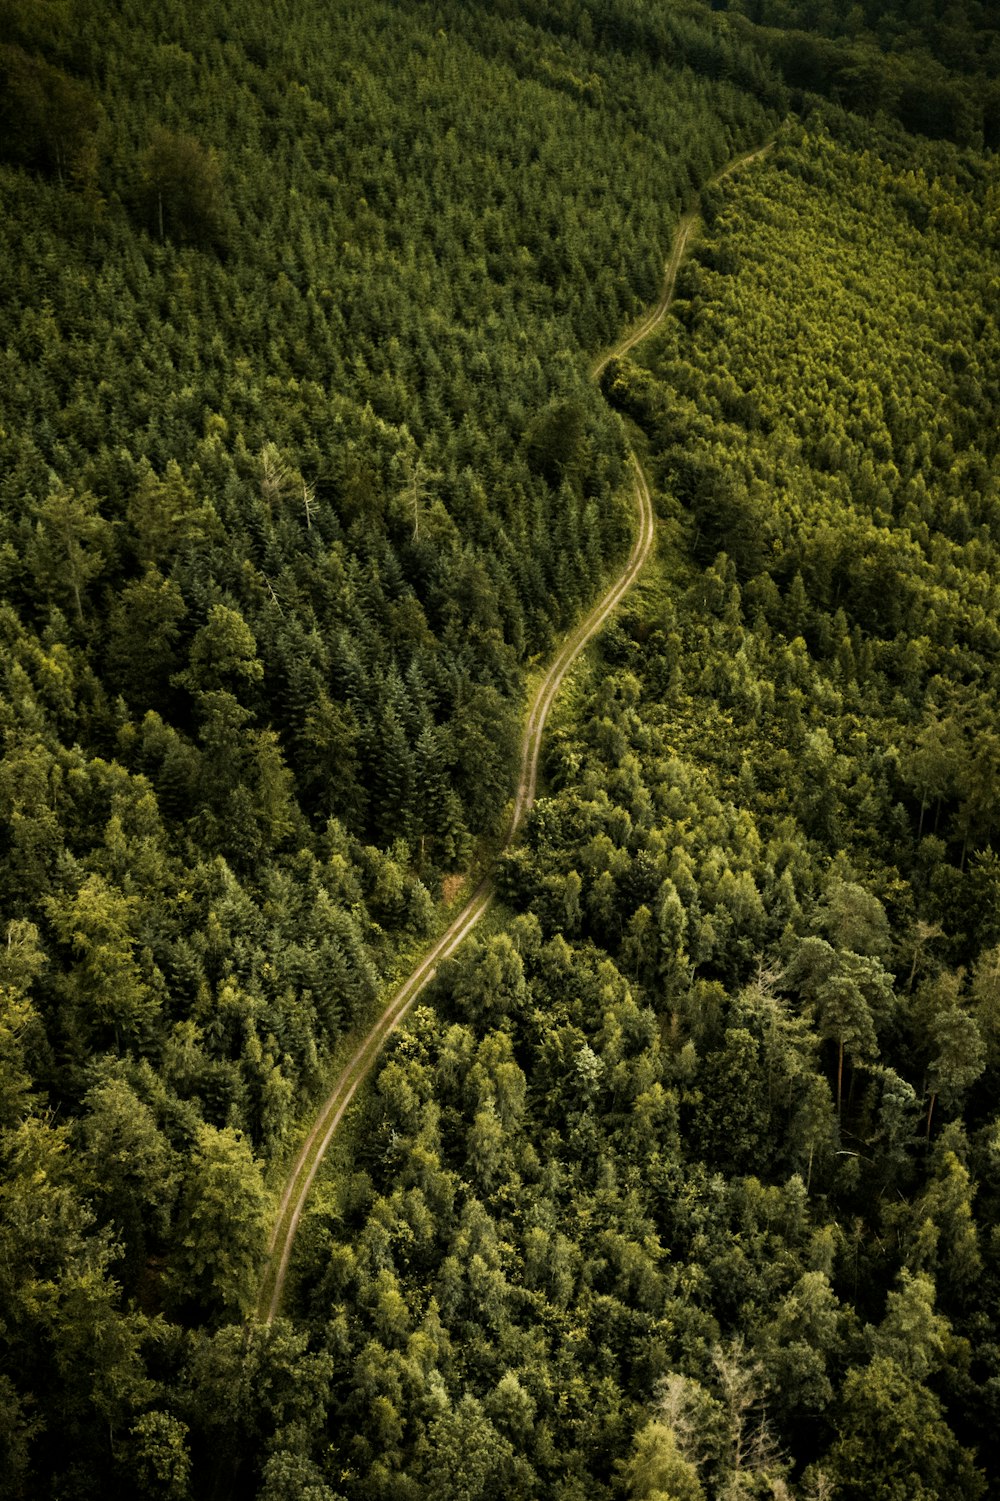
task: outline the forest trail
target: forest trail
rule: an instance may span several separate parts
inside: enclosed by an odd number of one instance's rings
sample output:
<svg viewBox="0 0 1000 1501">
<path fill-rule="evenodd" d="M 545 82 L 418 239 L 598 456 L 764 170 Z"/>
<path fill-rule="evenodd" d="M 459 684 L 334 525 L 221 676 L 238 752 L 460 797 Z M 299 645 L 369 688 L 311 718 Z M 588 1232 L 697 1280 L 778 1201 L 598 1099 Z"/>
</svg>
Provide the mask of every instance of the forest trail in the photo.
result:
<svg viewBox="0 0 1000 1501">
<path fill-rule="evenodd" d="M 290 1168 L 280 1200 L 270 1240 L 257 1311 L 259 1319 L 269 1323 L 279 1312 L 296 1232 L 313 1182 L 328 1146 L 355 1093 L 386 1042 L 424 988 L 435 978 L 439 964 L 451 956 L 488 910 L 494 893 L 493 877 L 487 873 L 459 913 L 388 1002 L 333 1085 Z M 651 553 L 655 537 L 655 518 L 647 476 L 635 452 L 631 453 L 638 524 L 635 540 L 622 572 L 565 640 L 545 674 L 531 704 L 522 743 L 521 772 L 505 849 L 512 843 L 536 796 L 543 734 L 551 706 L 570 668 L 635 582 Z M 665 272 L 662 294 L 654 308 L 593 364 L 590 375 L 597 380 L 611 359 L 624 355 L 651 333 L 663 319 L 672 301 L 678 272 L 698 219 L 697 206 L 680 219 Z M 735 158 L 709 180 L 711 186 L 770 150 L 772 142 Z"/>
<path fill-rule="evenodd" d="M 680 219 L 674 239 L 670 257 L 666 268 L 662 293 L 655 307 L 641 318 L 631 331 L 627 332 L 612 348 L 600 355 L 591 369 L 591 377 L 598 380 L 609 362 L 627 353 L 654 331 L 665 315 L 673 298 L 677 275 L 691 237 L 699 220 L 699 207 L 695 206 Z M 773 141 L 735 158 L 710 178 L 706 186 L 712 186 L 724 180 L 737 170 L 766 155 L 773 148 Z"/>
</svg>

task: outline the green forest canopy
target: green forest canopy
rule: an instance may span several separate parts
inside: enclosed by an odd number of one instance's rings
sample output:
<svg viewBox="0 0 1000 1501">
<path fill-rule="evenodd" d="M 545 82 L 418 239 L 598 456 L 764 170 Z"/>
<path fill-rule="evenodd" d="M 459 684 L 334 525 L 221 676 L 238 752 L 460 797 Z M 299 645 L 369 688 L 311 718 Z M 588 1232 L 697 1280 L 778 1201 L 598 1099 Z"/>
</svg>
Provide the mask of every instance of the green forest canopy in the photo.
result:
<svg viewBox="0 0 1000 1501">
<path fill-rule="evenodd" d="M 18 1497 L 961 1496 L 979 1495 L 996 1423 L 998 944 L 996 856 L 997 214 L 995 33 L 979 8 L 860 10 L 849 27 L 802 7 L 565 3 L 89 6 L 7 3 L 0 7 L 2 599 L 0 1174 L 3 1295 L 0 1494 Z M 454 962 L 384 1062 L 309 1221 L 289 1318 L 248 1324 L 282 1157 L 341 1039 L 435 925 L 444 884 L 498 836 L 514 772 L 523 675 L 615 568 L 630 535 L 622 414 L 641 431 L 661 499 L 662 556 L 646 590 L 610 628 L 550 743 L 547 796 L 501 873 L 508 914 Z M 674 224 L 716 167 L 774 133 L 793 107 L 767 165 L 705 192 L 705 227 L 664 334 L 590 387 L 587 361 L 655 294 Z M 852 95 L 851 67 L 902 84 Z"/>
</svg>

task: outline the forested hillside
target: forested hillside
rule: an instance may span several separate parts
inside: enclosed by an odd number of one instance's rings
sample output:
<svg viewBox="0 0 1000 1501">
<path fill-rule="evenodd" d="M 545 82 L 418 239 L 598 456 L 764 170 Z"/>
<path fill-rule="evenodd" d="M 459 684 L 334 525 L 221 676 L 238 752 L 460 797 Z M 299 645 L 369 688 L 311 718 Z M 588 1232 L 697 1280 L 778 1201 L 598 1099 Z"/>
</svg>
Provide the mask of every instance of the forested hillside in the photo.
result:
<svg viewBox="0 0 1000 1501">
<path fill-rule="evenodd" d="M 314 1095 L 339 1036 L 363 1015 L 405 952 L 433 928 L 444 875 L 461 872 L 501 825 L 513 774 L 523 665 L 547 649 L 626 548 L 630 517 L 619 425 L 586 377 L 587 359 L 654 293 L 677 214 L 709 171 L 773 127 L 784 87 L 747 52 L 755 93 L 690 68 L 681 54 L 671 67 L 468 5 L 8 4 L 0 12 L 2 197 L 0 220 L 2 717 L 0 874 L 3 927 L 3 1422 L 9 1454 L 0 1484 L 11 1495 L 185 1492 L 189 1432 L 220 1410 L 208 1372 L 255 1294 L 269 1204 L 266 1173 Z M 195 1470 L 196 1491 L 226 1485 Z"/>
<path fill-rule="evenodd" d="M 994 7 L 979 0 L 866 0 L 845 7 L 820 0 L 720 0 L 741 42 L 751 42 L 794 90 L 829 94 L 840 104 L 869 118 L 884 114 L 896 117 L 910 130 L 968 145 L 996 148 L 1000 141 L 1000 19 Z"/>
<path fill-rule="evenodd" d="M 458 958 L 385 1064 L 315 1219 L 298 1302 L 331 1364 L 344 1495 L 745 1496 L 969 1498 L 993 1492 L 1000 1305 L 998 1131 L 1000 922 L 996 862 L 997 583 L 997 172 L 993 162 L 833 114 L 784 130 L 767 161 L 706 194 L 706 226 L 663 333 L 605 373 L 606 395 L 641 425 L 662 500 L 662 568 L 604 636 L 602 654 L 550 743 L 549 790 L 501 873 L 513 919 Z"/>
<path fill-rule="evenodd" d="M 290 4 L 0 0 L 0 1497 L 344 1498 L 973 1497 L 984 1493 L 997 1412 L 1000 999 L 997 436 L 999 255 L 993 22 L 972 4 L 927 24 L 911 5 L 866 10 L 850 28 L 800 7 L 535 0 Z M 661 512 L 661 558 L 571 694 L 547 757 L 548 792 L 499 874 L 506 908 L 447 968 L 363 1096 L 308 1222 L 287 1318 L 250 1320 L 281 1166 L 343 1040 L 436 928 L 468 869 L 498 847 L 513 785 L 524 682 L 628 551 L 627 432 L 647 447 Z M 590 383 L 592 358 L 656 294 L 677 218 L 722 163 L 779 132 L 767 165 L 705 192 L 705 226 L 665 333 Z M 877 104 L 844 91 L 845 50 L 905 81 Z M 941 69 L 941 110 L 922 119 L 905 89 Z M 825 65 L 796 74 L 805 27 Z"/>
</svg>

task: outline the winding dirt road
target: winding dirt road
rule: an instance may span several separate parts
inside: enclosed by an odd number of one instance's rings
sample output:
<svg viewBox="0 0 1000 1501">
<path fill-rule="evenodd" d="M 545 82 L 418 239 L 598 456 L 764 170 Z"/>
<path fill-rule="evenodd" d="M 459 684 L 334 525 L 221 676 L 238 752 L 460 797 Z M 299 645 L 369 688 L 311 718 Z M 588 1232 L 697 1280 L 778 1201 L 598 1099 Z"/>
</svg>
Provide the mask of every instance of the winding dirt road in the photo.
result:
<svg viewBox="0 0 1000 1501">
<path fill-rule="evenodd" d="M 389 1036 L 401 1022 L 421 991 L 433 980 L 442 961 L 451 956 L 487 911 L 494 893 L 494 880 L 489 874 L 482 879 L 463 908 L 392 997 L 332 1087 L 289 1170 L 272 1231 L 257 1309 L 259 1319 L 270 1322 L 279 1312 L 296 1233 L 313 1182 L 327 1148 L 354 1095 Z M 655 537 L 655 519 L 647 477 L 635 453 L 631 454 L 638 526 L 635 541 L 621 574 L 567 637 L 547 671 L 532 701 L 522 743 L 521 771 L 506 848 L 510 845 L 536 796 L 543 734 L 549 712 L 569 669 L 637 579 L 651 553 Z M 657 327 L 670 307 L 678 270 L 698 220 L 697 208 L 682 217 L 675 236 L 659 302 L 621 340 L 596 360 L 590 374 L 597 380 L 611 359 L 625 354 Z M 710 181 L 717 182 L 770 149 L 770 144 L 733 160 Z"/>
</svg>

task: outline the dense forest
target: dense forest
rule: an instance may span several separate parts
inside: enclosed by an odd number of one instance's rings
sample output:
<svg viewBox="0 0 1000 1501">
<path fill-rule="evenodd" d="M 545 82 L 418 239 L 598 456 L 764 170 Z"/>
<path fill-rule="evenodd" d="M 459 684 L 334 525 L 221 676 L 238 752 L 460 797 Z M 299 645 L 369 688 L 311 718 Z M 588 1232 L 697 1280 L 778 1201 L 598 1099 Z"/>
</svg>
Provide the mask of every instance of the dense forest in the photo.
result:
<svg viewBox="0 0 1000 1501">
<path fill-rule="evenodd" d="M 0 1469 L 0 1497 L 476 1501 L 480 1498 L 979 1497 L 1000 1483 L 990 1453 L 1000 1414 L 1000 829 L 1000 439 L 998 24 L 980 4 L 651 3 L 634 0 L 331 0 L 298 4 L 0 0 Z M 359 1098 L 318 1183 L 282 1318 L 252 1317 L 283 1166 L 342 1051 L 503 841 L 528 678 L 623 560 L 631 539 L 630 443 L 656 482 L 659 555 L 561 701 L 545 755 L 546 792 L 497 870 L 503 904 L 438 976 Z M 657 294 L 675 226 L 700 197 L 703 223 L 663 330 L 590 382 L 592 359 Z M 714 182 L 727 160 L 774 137 L 752 170 Z"/>
</svg>

